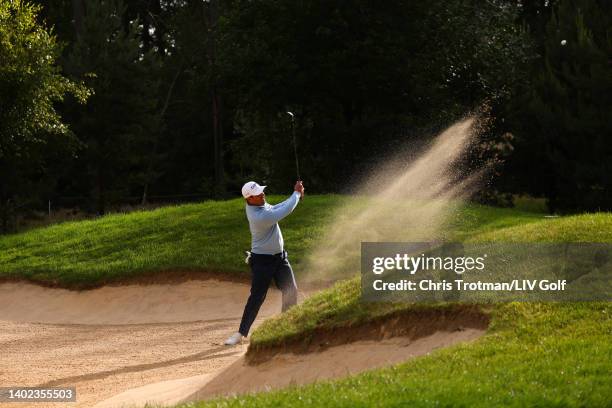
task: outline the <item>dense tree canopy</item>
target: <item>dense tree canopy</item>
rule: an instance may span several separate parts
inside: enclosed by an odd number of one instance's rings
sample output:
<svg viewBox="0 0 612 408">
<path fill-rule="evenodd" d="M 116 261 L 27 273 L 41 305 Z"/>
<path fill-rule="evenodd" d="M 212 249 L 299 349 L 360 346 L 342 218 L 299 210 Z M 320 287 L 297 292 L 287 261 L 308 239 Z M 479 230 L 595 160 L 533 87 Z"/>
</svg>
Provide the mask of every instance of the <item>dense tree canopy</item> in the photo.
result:
<svg viewBox="0 0 612 408">
<path fill-rule="evenodd" d="M 426 137 L 487 101 L 494 119 L 482 142 L 489 146 L 502 145 L 511 153 L 488 192 L 525 193 L 548 198 L 554 210 L 611 208 L 610 189 L 610 32 L 612 12 L 603 0 L 469 1 L 461 0 L 416 2 L 359 0 L 342 1 L 240 0 L 215 1 L 37 0 L 38 7 L 24 1 L 0 0 L 0 102 L 0 159 L 3 201 L 57 202 L 99 213 L 119 202 L 144 202 L 161 195 L 209 197 L 234 196 L 247 178 L 271 184 L 271 191 L 284 191 L 295 176 L 289 110 L 296 113 L 295 127 L 303 174 L 311 192 L 338 191 L 380 156 L 413 140 Z M 87 93 L 83 82 L 93 94 L 85 105 L 80 105 Z M 60 201 L 68 195 L 78 201 Z"/>
<path fill-rule="evenodd" d="M 55 63 L 61 49 L 51 30 L 35 21 L 39 7 L 20 0 L 15 1 L 1 0 L 0 5 L 0 217 L 3 229 L 7 228 L 8 217 L 6 213 L 15 207 L 17 201 L 24 200 L 40 191 L 44 186 L 49 161 L 56 150 L 63 150 L 70 145 L 68 128 L 55 109 L 55 103 L 62 101 L 67 93 L 74 95 L 80 103 L 84 101 L 89 93 L 86 88 L 71 81 L 61 74 L 61 68 Z"/>
<path fill-rule="evenodd" d="M 87 11 L 82 20 L 82 32 L 72 47 L 65 61 L 65 70 L 75 77 L 83 78 L 94 92 L 86 106 L 71 106 L 67 112 L 73 129 L 82 143 L 73 163 L 74 167 L 63 177 L 64 185 L 73 189 L 75 196 L 82 192 L 91 192 L 95 211 L 104 212 L 106 201 L 115 197 L 125 197 L 143 186 L 146 164 L 159 129 L 159 117 L 157 113 L 158 63 L 154 54 L 142 47 L 139 20 L 133 20 L 124 25 L 123 18 L 127 9 L 120 0 L 110 0 L 102 2 L 95 0 L 84 1 Z"/>
<path fill-rule="evenodd" d="M 257 176 L 273 184 L 286 184 L 293 175 L 289 169 L 292 161 L 287 110 L 298 111 L 300 151 L 304 156 L 305 177 L 318 189 L 334 191 L 367 161 L 423 128 L 443 125 L 472 109 L 485 98 L 504 99 L 521 73 L 521 61 L 525 61 L 529 43 L 520 28 L 514 24 L 516 8 L 504 2 L 431 1 L 427 2 L 381 2 L 366 0 L 347 2 L 314 1 L 296 4 L 286 0 L 238 2 L 227 13 L 222 28 L 224 35 L 220 44 L 226 88 L 236 103 L 236 124 L 240 131 L 231 147 L 232 156 L 240 162 L 244 177 Z"/>
<path fill-rule="evenodd" d="M 568 1 L 562 0 L 545 26 L 542 56 L 535 67 L 532 79 L 523 86 L 524 94 L 515 101 L 521 104 L 513 116 L 514 130 L 518 136 L 516 148 L 520 151 L 512 159 L 507 171 L 519 182 L 513 187 L 534 194 L 542 194 L 548 198 L 552 208 L 557 210 L 600 209 L 612 209 L 612 203 L 612 86 L 611 57 L 612 53 L 612 14 L 606 3 L 593 0 Z M 521 173 L 536 175 L 533 177 L 521 177 Z"/>
</svg>

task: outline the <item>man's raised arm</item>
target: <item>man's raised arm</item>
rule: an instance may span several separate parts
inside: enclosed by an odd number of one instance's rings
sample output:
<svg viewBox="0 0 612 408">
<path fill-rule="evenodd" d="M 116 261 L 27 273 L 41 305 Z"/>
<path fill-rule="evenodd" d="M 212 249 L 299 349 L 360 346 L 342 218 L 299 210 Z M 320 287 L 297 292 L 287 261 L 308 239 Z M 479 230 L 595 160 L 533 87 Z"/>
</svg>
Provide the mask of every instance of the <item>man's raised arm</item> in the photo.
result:
<svg viewBox="0 0 612 408">
<path fill-rule="evenodd" d="M 265 221 L 271 223 L 275 223 L 281 220 L 291 213 L 296 207 L 304 193 L 304 188 L 302 182 L 298 181 L 295 186 L 295 190 L 291 196 L 286 200 L 278 204 L 273 206 L 260 214 L 260 220 Z"/>
</svg>

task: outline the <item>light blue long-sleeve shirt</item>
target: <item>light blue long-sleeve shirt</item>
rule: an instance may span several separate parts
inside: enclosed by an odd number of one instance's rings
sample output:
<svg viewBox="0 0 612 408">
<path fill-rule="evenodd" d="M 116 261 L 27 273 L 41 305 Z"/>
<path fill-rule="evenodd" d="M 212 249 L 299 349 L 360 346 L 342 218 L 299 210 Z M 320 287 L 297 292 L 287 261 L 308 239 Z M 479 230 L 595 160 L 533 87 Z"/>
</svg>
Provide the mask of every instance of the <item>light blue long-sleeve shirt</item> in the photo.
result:
<svg viewBox="0 0 612 408">
<path fill-rule="evenodd" d="M 273 255 L 282 252 L 284 248 L 284 244 L 283 237 L 278 222 L 292 212 L 299 202 L 301 194 L 296 191 L 286 200 L 276 205 L 271 205 L 266 203 L 262 206 L 258 206 L 246 205 L 246 212 L 252 237 L 251 252 L 257 254 L 264 254 Z"/>
</svg>

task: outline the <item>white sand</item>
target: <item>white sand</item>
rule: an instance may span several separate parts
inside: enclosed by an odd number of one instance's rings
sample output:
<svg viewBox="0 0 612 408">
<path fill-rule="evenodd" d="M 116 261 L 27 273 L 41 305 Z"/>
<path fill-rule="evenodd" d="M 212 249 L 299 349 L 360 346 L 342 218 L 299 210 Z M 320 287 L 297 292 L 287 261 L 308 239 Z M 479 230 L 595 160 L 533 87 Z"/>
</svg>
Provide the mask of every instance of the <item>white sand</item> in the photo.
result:
<svg viewBox="0 0 612 408">
<path fill-rule="evenodd" d="M 129 389 L 162 381 L 173 380 L 216 372 L 232 363 L 245 353 L 247 345 L 229 348 L 222 344 L 226 337 L 237 330 L 244 305 L 249 293 L 249 285 L 212 280 L 194 281 L 173 285 L 132 285 L 109 287 L 80 292 L 47 288 L 25 283 L 0 283 L 0 386 L 77 386 L 77 403 L 71 403 L 70 407 L 90 407 L 100 401 Z M 255 325 L 271 315 L 280 311 L 280 292 L 271 289 Z M 2 407 L 14 407 L 12 403 L 0 403 Z M 32 404 L 20 403 L 21 408 Z M 59 407 L 57 403 L 45 406 Z M 35 404 L 40 408 L 46 404 Z"/>
<path fill-rule="evenodd" d="M 449 345 L 478 338 L 484 331 L 472 329 L 448 332 L 441 331 L 420 339 L 394 338 L 378 341 L 360 341 L 309 354 L 281 354 L 259 365 L 249 366 L 244 361 L 247 344 L 231 348 L 222 344 L 226 337 L 237 329 L 250 286 L 244 284 L 211 280 L 207 281 L 189 281 L 179 284 L 115 286 L 80 292 L 47 288 L 25 283 L 3 283 L 0 288 L 0 386 L 76 386 L 78 400 L 69 406 L 103 408 L 133 406 L 143 407 L 145 403 L 167 405 L 217 396 L 250 393 L 345 376 L 366 370 L 398 363 Z M 271 290 L 256 323 L 280 311 L 280 292 Z M 19 406 L 57 407 L 57 404 L 23 404 Z M 15 404 L 0 403 L 0 407 L 11 407 Z"/>
<path fill-rule="evenodd" d="M 26 283 L 8 283 L 0 284 L 0 320 L 16 322 L 66 324 L 85 324 L 106 325 L 150 323 L 185 322 L 216 319 L 239 319 L 250 290 L 250 285 L 231 282 L 214 280 L 192 280 L 179 284 L 129 285 L 121 286 L 107 286 L 93 290 L 79 291 L 48 288 Z M 280 292 L 271 289 L 269 293 L 270 298 L 264 305 L 262 310 L 268 314 L 278 310 Z"/>
<path fill-rule="evenodd" d="M 467 329 L 462 331 L 446 332 L 437 332 L 429 336 L 413 340 L 405 338 L 393 338 L 380 341 L 360 341 L 330 348 L 320 352 L 305 354 L 281 354 L 261 364 L 255 365 L 247 365 L 243 356 L 219 373 L 187 378 L 177 381 L 168 381 L 137 388 L 125 392 L 96 405 L 95 408 L 112 408 L 140 406 L 145 402 L 162 406 L 170 406 L 178 403 L 194 401 L 220 396 L 227 396 L 268 391 L 292 385 L 299 385 L 348 376 L 368 370 L 400 363 L 415 357 L 425 355 L 436 349 L 475 339 L 481 336 L 485 331 L 476 329 Z"/>
</svg>

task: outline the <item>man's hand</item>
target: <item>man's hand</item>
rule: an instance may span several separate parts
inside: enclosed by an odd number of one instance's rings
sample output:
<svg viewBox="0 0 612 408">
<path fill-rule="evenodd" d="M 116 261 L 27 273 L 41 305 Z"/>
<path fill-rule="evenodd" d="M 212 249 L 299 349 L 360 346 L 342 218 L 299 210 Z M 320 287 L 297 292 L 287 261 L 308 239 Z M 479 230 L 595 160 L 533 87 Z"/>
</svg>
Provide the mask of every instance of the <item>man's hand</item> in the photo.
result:
<svg viewBox="0 0 612 408">
<path fill-rule="evenodd" d="M 300 198 L 303 198 L 304 196 L 304 188 L 303 184 L 301 180 L 298 180 L 295 185 L 294 187 L 294 191 L 296 191 L 300 193 L 301 194 Z"/>
</svg>

